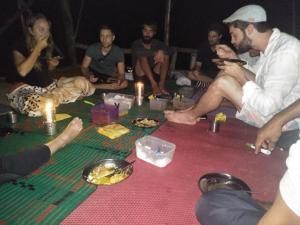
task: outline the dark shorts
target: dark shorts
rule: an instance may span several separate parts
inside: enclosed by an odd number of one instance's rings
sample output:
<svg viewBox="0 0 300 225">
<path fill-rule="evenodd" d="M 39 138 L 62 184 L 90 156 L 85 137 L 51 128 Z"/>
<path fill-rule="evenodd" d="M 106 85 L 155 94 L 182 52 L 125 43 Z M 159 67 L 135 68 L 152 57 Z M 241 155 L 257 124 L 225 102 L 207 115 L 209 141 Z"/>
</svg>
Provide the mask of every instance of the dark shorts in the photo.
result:
<svg viewBox="0 0 300 225">
<path fill-rule="evenodd" d="M 198 202 L 196 208 L 196 215 L 199 222 L 203 225 L 256 225 L 265 213 L 267 211 L 253 199 L 252 199 L 247 192 L 225 189 L 215 189 L 217 190 L 210 191 L 203 194 L 201 198 Z"/>
<path fill-rule="evenodd" d="M 117 77 L 114 77 L 110 75 L 102 74 L 90 68 L 89 70 L 94 74 L 92 75 L 94 75 L 99 79 L 95 82 L 94 82 L 95 84 L 106 83 L 112 83 L 108 81 L 113 78 L 117 79 Z"/>
</svg>

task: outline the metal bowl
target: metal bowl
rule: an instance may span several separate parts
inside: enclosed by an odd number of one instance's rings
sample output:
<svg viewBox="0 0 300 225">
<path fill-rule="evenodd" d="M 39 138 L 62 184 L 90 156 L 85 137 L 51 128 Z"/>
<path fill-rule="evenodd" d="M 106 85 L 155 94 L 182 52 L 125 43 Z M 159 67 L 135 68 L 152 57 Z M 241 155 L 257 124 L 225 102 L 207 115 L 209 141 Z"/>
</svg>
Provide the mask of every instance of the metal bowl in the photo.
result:
<svg viewBox="0 0 300 225">
<path fill-rule="evenodd" d="M 202 193 L 203 193 L 217 189 L 222 188 L 235 190 L 244 191 L 250 195 L 251 197 L 251 190 L 249 186 L 243 181 L 240 179 L 229 174 L 223 173 L 209 173 L 202 176 L 199 180 L 198 185 Z"/>
<path fill-rule="evenodd" d="M 130 163 L 124 160 L 112 159 L 105 159 L 86 166 L 83 171 L 82 176 L 83 179 L 87 182 L 92 184 L 101 185 L 112 185 L 120 182 L 128 178 L 133 172 L 133 168 L 132 163 Z M 89 175 L 97 166 L 101 166 L 108 169 L 112 168 L 117 171 L 118 171 L 102 177 L 103 178 L 107 179 L 114 178 L 114 176 L 122 173 L 122 179 L 118 179 L 116 182 L 102 183 L 96 183 L 91 180 Z"/>
</svg>

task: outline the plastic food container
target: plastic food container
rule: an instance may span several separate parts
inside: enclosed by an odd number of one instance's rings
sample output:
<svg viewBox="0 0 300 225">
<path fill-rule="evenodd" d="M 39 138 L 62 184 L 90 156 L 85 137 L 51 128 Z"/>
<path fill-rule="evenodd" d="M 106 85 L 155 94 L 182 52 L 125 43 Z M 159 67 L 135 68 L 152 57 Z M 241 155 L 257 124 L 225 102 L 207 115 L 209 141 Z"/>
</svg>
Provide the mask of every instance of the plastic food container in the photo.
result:
<svg viewBox="0 0 300 225">
<path fill-rule="evenodd" d="M 109 93 L 104 96 L 104 103 L 108 105 L 114 105 L 119 104 L 119 107 L 120 111 L 123 111 L 131 109 L 131 108 L 134 103 L 134 101 L 135 97 L 132 95 L 123 94 L 115 93 Z"/>
<path fill-rule="evenodd" d="M 156 98 L 154 99 L 150 99 L 150 110 L 162 111 L 166 109 L 167 107 L 168 99 Z"/>
<path fill-rule="evenodd" d="M 188 98 L 184 98 L 186 97 L 180 98 L 177 97 L 173 98 L 173 105 L 174 109 L 180 109 L 180 110 L 188 108 L 194 105 L 195 104 L 195 100 Z"/>
<path fill-rule="evenodd" d="M 95 106 L 91 109 L 93 123 L 100 125 L 104 124 L 108 124 L 114 122 L 116 122 L 118 119 L 118 115 L 119 111 L 117 107 L 116 106 L 108 105 L 102 103 Z"/>
<path fill-rule="evenodd" d="M 172 143 L 166 141 L 156 137 L 150 136 L 145 136 L 137 140 L 135 144 L 136 146 L 136 154 L 138 158 L 143 160 L 158 167 L 164 167 L 168 165 L 172 160 L 175 152 L 176 145 Z"/>
</svg>

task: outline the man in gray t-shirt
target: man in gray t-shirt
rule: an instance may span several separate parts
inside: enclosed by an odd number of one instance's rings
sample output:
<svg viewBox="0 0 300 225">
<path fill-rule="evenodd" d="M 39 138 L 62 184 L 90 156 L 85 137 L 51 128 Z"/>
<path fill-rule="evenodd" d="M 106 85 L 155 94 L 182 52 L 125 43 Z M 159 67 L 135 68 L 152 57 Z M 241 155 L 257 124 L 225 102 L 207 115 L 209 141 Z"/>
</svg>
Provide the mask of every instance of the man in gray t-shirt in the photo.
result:
<svg viewBox="0 0 300 225">
<path fill-rule="evenodd" d="M 157 39 L 153 39 L 156 33 L 156 25 L 151 23 L 144 23 L 142 31 L 142 38 L 135 41 L 132 45 L 132 51 L 135 80 L 142 80 L 146 76 L 150 82 L 153 92 L 153 94 L 157 95 L 164 94 L 169 94 L 165 88 L 165 84 L 167 73 L 169 66 L 169 57 L 172 53 L 172 50 L 163 43 Z M 159 78 L 159 81 L 156 80 L 156 78 Z"/>
<path fill-rule="evenodd" d="M 95 43 L 89 46 L 86 51 L 82 64 L 81 68 L 84 75 L 89 76 L 89 80 L 94 83 L 96 88 L 101 89 L 111 89 L 115 90 L 125 88 L 127 87 L 128 83 L 125 79 L 125 70 L 124 55 L 122 50 L 117 46 L 113 44 L 115 36 L 111 28 L 107 26 L 103 26 L 100 30 L 100 43 Z"/>
</svg>

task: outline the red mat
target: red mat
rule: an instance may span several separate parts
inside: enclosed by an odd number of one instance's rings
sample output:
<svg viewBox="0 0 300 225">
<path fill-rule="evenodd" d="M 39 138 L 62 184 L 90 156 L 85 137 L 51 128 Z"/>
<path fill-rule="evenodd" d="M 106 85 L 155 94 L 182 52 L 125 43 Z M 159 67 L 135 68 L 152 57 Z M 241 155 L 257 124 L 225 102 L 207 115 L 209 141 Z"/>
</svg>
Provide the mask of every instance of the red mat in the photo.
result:
<svg viewBox="0 0 300 225">
<path fill-rule="evenodd" d="M 274 200 L 280 178 L 284 174 L 287 152 L 274 151 L 271 156 L 256 155 L 251 151 L 246 150 L 245 143 L 255 141 L 256 129 L 248 126 L 234 119 L 232 119 L 221 125 L 220 133 L 215 134 L 208 131 L 208 121 L 201 122 L 194 126 L 179 125 L 167 122 L 157 130 L 154 135 L 176 144 L 176 149 L 173 161 L 166 168 L 159 168 L 138 159 L 134 165 L 134 172 L 130 178 L 119 184 L 105 187 L 99 186 L 97 190 L 70 215 L 61 224 L 90 224 L 107 224 L 154 225 L 167 224 L 171 225 L 198 224 L 195 215 L 195 205 L 200 196 L 200 192 L 197 185 L 199 177 L 209 172 L 227 172 L 244 180 L 251 188 L 255 197 L 261 200 Z M 135 151 L 128 160 L 136 159 Z"/>
</svg>

